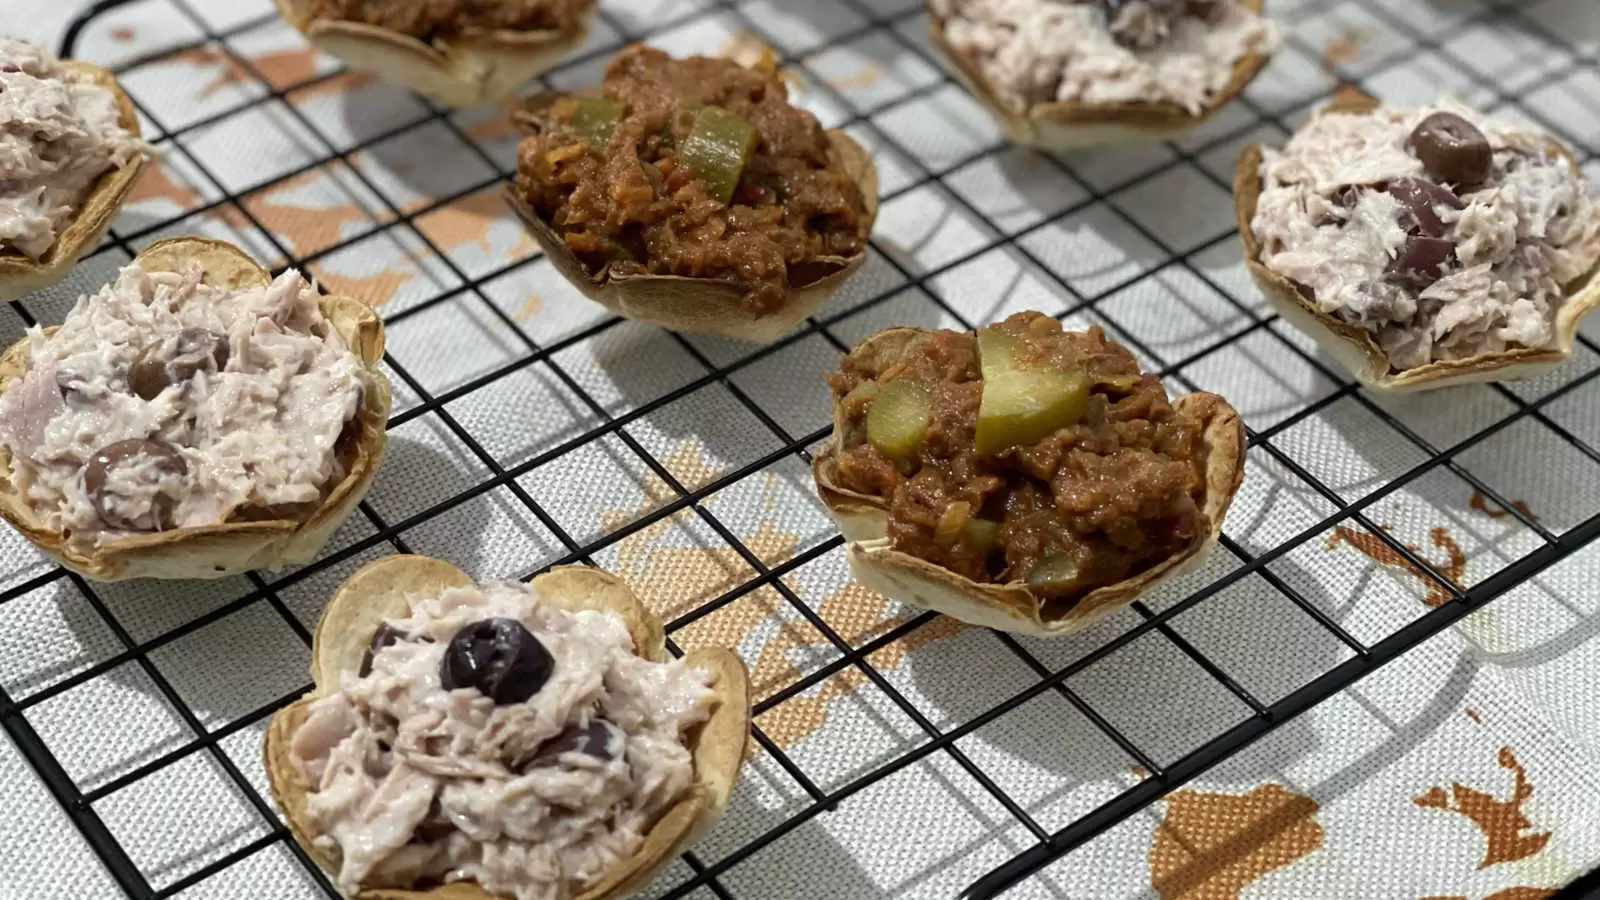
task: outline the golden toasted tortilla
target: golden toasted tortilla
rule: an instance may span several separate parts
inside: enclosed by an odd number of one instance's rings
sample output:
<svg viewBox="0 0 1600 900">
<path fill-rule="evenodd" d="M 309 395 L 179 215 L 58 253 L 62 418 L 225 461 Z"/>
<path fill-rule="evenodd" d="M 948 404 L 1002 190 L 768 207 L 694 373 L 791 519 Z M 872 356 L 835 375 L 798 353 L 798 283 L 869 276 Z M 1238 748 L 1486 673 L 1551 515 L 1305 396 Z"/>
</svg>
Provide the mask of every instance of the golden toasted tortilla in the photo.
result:
<svg viewBox="0 0 1600 900">
<path fill-rule="evenodd" d="M 319 50 L 340 59 L 353 68 L 373 72 L 385 80 L 399 84 L 452 107 L 467 107 L 500 99 L 557 63 L 585 40 L 595 6 L 591 4 L 584 19 L 573 29 L 525 31 L 504 29 L 463 34 L 450 40 L 438 39 L 428 42 L 411 36 L 359 22 L 312 18 L 312 0 L 275 0 L 280 14 Z"/>
<path fill-rule="evenodd" d="M 316 628 L 311 672 L 315 685 L 312 693 L 274 715 L 264 740 L 264 759 L 271 790 L 297 841 L 331 874 L 339 871 L 340 852 L 315 844 L 317 833 L 305 810 L 310 787 L 291 762 L 289 750 L 294 733 L 306 718 L 306 707 L 317 698 L 336 692 L 343 678 L 356 673 L 380 621 L 408 616 L 411 597 L 435 594 L 447 588 L 474 584 L 468 575 L 448 563 L 421 556 L 391 556 L 366 565 L 340 586 Z M 734 652 L 723 649 L 698 649 L 684 656 L 688 664 L 711 672 L 715 706 L 710 718 L 687 735 L 687 745 L 694 758 L 696 783 L 650 830 L 640 851 L 576 900 L 615 900 L 641 889 L 722 815 L 740 770 L 750 727 L 750 703 L 745 666 Z M 613 612 L 625 619 L 639 655 L 658 662 L 668 661 L 661 625 L 619 578 L 594 568 L 559 567 L 532 581 L 542 600 L 572 611 L 588 609 Z M 356 900 L 491 900 L 493 896 L 474 883 L 458 883 L 419 891 L 375 888 L 361 891 Z"/>
<path fill-rule="evenodd" d="M 146 162 L 146 157 L 142 152 L 122 167 L 109 169 L 97 179 L 72 221 L 59 233 L 55 242 L 40 259 L 34 260 L 14 250 L 0 250 L 0 301 L 13 300 L 56 283 L 66 276 L 81 256 L 98 244 L 136 181 Z M 63 60 L 62 65 L 72 71 L 87 75 L 115 96 L 119 112 L 118 123 L 137 138 L 142 133 L 134 104 L 109 71 L 75 60 Z"/>
<path fill-rule="evenodd" d="M 1433 362 L 1406 370 L 1395 370 L 1370 331 L 1323 313 L 1304 297 L 1293 281 L 1268 268 L 1262 261 L 1262 249 L 1251 225 L 1263 187 L 1261 172 L 1262 146 L 1255 144 L 1244 151 L 1235 169 L 1233 191 L 1236 215 L 1247 267 L 1260 290 L 1280 316 L 1316 341 L 1319 347 L 1351 372 L 1358 381 L 1375 391 L 1396 393 L 1422 391 L 1464 384 L 1518 380 L 1540 376 L 1571 359 L 1581 320 L 1600 303 L 1600 265 L 1570 285 L 1555 318 L 1556 346 L 1543 348 L 1517 348 L 1488 352 L 1465 359 Z M 1368 113 L 1380 106 L 1380 101 L 1352 88 L 1337 93 L 1328 110 L 1338 113 Z M 1576 169 L 1578 164 L 1567 148 L 1553 145 Z"/>
<path fill-rule="evenodd" d="M 803 272 L 802 281 L 791 283 L 781 308 L 760 316 L 743 306 L 744 289 L 730 282 L 715 279 L 653 274 L 614 274 L 609 266 L 592 273 L 570 250 L 561 236 L 520 197 L 513 184 L 506 187 L 505 197 L 555 267 L 587 297 L 624 318 L 652 323 L 674 331 L 713 334 L 766 344 L 782 336 L 815 311 L 866 261 L 866 250 L 851 257 L 824 257 L 790 268 L 792 278 L 797 268 Z M 869 235 L 878 211 L 878 174 L 870 155 L 852 137 L 841 131 L 828 131 L 828 137 L 839 154 L 848 176 L 860 189 L 866 206 L 861 233 Z"/>
<path fill-rule="evenodd" d="M 385 346 L 381 319 L 363 301 L 326 294 L 318 300 L 331 325 L 364 362 L 368 377 L 362 405 L 341 443 L 341 457 L 346 473 L 313 508 L 292 519 L 236 521 L 218 525 L 130 535 L 87 549 L 69 544 L 61 532 L 48 530 L 12 481 L 10 449 L 0 443 L 0 516 L 58 563 L 95 581 L 118 581 L 135 578 L 201 579 L 220 578 L 258 569 L 276 569 L 310 562 L 369 488 L 385 448 L 390 396 L 388 381 L 378 368 Z M 194 261 L 202 264 L 206 284 L 239 288 L 270 284 L 269 274 L 240 249 L 221 241 L 191 237 L 164 240 L 151 245 L 132 261 L 147 271 L 185 271 Z M 28 356 L 26 338 L 0 355 L 0 392 L 25 374 Z"/>
<path fill-rule="evenodd" d="M 1174 407 L 1202 422 L 1204 495 L 1199 505 L 1209 527 L 1172 557 L 1124 581 L 1093 590 L 1065 608 L 1035 594 L 1024 582 L 997 584 L 975 582 L 932 563 L 893 549 L 887 536 L 888 506 L 884 499 L 843 489 L 837 485 L 836 458 L 848 421 L 837 398 L 834 407 L 834 436 L 812 462 L 817 491 L 848 542 L 846 553 L 854 578 L 866 587 L 892 599 L 912 603 L 976 625 L 1038 636 L 1053 636 L 1078 632 L 1109 610 L 1133 601 L 1142 593 L 1200 565 L 1221 534 L 1224 517 L 1244 477 L 1245 433 L 1239 415 L 1219 396 L 1198 391 L 1176 399 Z M 924 332 L 911 328 L 893 328 L 869 337 L 889 355 Z"/>
<path fill-rule="evenodd" d="M 957 51 L 946 39 L 943 21 L 930 13 L 931 36 L 951 64 L 952 71 L 974 97 L 981 101 L 997 121 L 1006 137 L 1015 143 L 1056 150 L 1173 139 L 1203 123 L 1243 91 L 1271 59 L 1271 54 L 1252 50 L 1235 62 L 1231 79 L 1198 115 L 1170 102 L 1130 101 L 1100 104 L 1077 101 L 1040 103 L 1021 113 L 1007 105 L 989 83 L 978 64 Z M 1241 6 L 1260 15 L 1264 0 L 1241 0 Z"/>
</svg>

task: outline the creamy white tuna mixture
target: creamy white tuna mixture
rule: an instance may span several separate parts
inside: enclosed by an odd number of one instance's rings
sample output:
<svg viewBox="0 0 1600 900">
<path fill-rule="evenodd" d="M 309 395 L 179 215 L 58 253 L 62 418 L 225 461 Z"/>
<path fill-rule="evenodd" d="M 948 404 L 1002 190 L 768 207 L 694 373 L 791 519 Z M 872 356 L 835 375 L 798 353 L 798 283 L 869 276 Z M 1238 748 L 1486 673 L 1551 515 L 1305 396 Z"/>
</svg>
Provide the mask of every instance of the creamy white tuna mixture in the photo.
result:
<svg viewBox="0 0 1600 900">
<path fill-rule="evenodd" d="M 413 599 L 410 617 L 385 623 L 373 640 L 365 677 L 347 675 L 338 692 L 315 701 L 291 743 L 290 759 L 313 786 L 307 811 L 323 842 L 343 852 L 338 885 L 352 896 L 362 887 L 411 887 L 470 880 L 491 892 L 524 900 L 562 900 L 585 890 L 638 850 L 652 824 L 694 784 L 693 759 L 681 735 L 709 717 L 712 700 L 708 674 L 681 661 L 659 664 L 636 656 L 626 623 L 613 612 L 571 612 L 543 604 L 531 585 L 493 584 Z M 441 676 L 458 633 L 492 619 L 513 619 L 548 652 L 547 679 L 525 700 L 498 704 L 477 687 L 446 688 Z"/>
<path fill-rule="evenodd" d="M 43 46 L 0 36 L 0 252 L 12 250 L 37 260 L 53 245 L 59 232 L 67 225 L 97 179 L 110 168 L 125 166 L 143 151 L 143 143 L 119 124 L 119 111 L 114 94 L 85 75 L 68 70 Z"/>
<path fill-rule="evenodd" d="M 1418 109 L 1381 108 L 1372 114 L 1323 112 L 1280 149 L 1265 149 L 1261 171 L 1264 186 L 1252 224 L 1266 266 L 1297 283 L 1318 310 L 1371 331 L 1396 371 L 1516 347 L 1542 348 L 1555 343 L 1554 317 L 1571 286 L 1600 262 L 1600 213 L 1587 180 L 1553 149 L 1550 135 L 1533 127 L 1493 119 L 1456 104 Z M 1439 183 L 1408 143 L 1418 124 L 1440 112 L 1463 117 L 1481 132 L 1493 153 L 1488 178 L 1479 184 Z M 1423 278 L 1395 276 L 1420 231 L 1411 207 L 1393 186 L 1411 178 L 1439 186 L 1456 196 L 1434 195 L 1428 200 L 1441 238 L 1453 247 L 1447 259 Z"/>
<path fill-rule="evenodd" d="M 110 285 L 80 299 L 56 333 L 48 337 L 36 326 L 27 335 L 26 374 L 0 395 L 0 439 L 10 448 L 12 481 L 49 528 L 67 533 L 69 541 L 90 545 L 129 533 L 216 524 L 238 516 L 276 517 L 315 502 L 345 473 L 335 446 L 360 407 L 369 376 L 363 364 L 323 315 L 315 288 L 291 271 L 264 287 L 239 291 L 202 284 L 198 265 L 186 274 L 150 273 L 131 265 Z"/>
<path fill-rule="evenodd" d="M 1232 80 L 1234 64 L 1249 52 L 1271 53 L 1280 40 L 1273 23 L 1239 5 L 1238 0 L 1125 0 L 1115 3 L 1079 0 L 932 0 L 933 13 L 943 21 L 945 37 L 955 52 L 974 62 L 1003 102 L 1018 113 L 1050 101 L 1107 104 L 1125 102 L 1168 102 L 1197 115 Z"/>
</svg>

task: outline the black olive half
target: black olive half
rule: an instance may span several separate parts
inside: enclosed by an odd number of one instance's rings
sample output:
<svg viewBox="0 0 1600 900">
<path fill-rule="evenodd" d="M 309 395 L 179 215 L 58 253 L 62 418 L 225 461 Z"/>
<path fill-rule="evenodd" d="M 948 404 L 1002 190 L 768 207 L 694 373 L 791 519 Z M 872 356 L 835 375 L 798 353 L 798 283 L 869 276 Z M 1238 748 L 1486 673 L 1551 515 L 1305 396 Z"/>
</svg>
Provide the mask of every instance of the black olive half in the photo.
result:
<svg viewBox="0 0 1600 900">
<path fill-rule="evenodd" d="M 547 682 L 553 671 L 554 659 L 547 649 L 518 620 L 507 618 L 493 618 L 473 623 L 460 630 L 450 641 L 441 665 L 441 681 L 445 689 L 473 688 L 488 696 L 498 705 L 509 705 L 523 702 L 535 695 Z"/>
<path fill-rule="evenodd" d="M 177 335 L 170 352 L 167 339 L 157 340 L 143 348 L 128 372 L 129 389 L 143 400 L 151 401 L 169 386 L 187 382 L 200 371 L 217 372 L 226 367 L 230 351 L 226 337 L 209 331 L 198 329 L 184 329 Z"/>
<path fill-rule="evenodd" d="M 1385 189 L 1405 210 L 1401 218 L 1401 224 L 1410 233 L 1436 238 L 1443 237 L 1447 230 L 1436 209 L 1441 206 L 1456 210 L 1464 210 L 1465 204 L 1451 189 L 1430 180 L 1418 178 L 1399 178 L 1389 183 Z"/>
<path fill-rule="evenodd" d="M 366 677 L 371 674 L 374 656 L 377 651 L 401 641 L 410 639 L 410 635 L 394 627 L 387 622 L 381 622 L 377 628 L 361 661 L 358 673 L 358 677 Z"/>
<path fill-rule="evenodd" d="M 597 716 L 591 718 L 587 726 L 571 725 L 540 746 L 529 767 L 534 767 L 555 765 L 561 756 L 570 753 L 578 753 L 603 761 L 608 761 L 620 758 L 626 746 L 626 736 L 620 727 L 609 721 Z"/>
<path fill-rule="evenodd" d="M 1410 236 L 1386 269 L 1386 276 L 1391 280 L 1419 292 L 1430 286 L 1442 277 L 1444 267 L 1454 256 L 1456 247 L 1454 243 L 1446 239 L 1426 236 Z"/>
<path fill-rule="evenodd" d="M 1422 163 L 1429 175 L 1437 181 L 1469 187 L 1479 185 L 1488 179 L 1492 169 L 1493 153 L 1487 137 L 1471 122 L 1456 114 L 1441 112 L 1429 116 L 1420 123 L 1407 138 L 1406 146 Z"/>
<path fill-rule="evenodd" d="M 186 460 L 175 446 L 163 440 L 146 438 L 120 441 L 103 447 L 92 456 L 83 473 L 84 487 L 92 504 L 102 520 L 112 527 L 130 530 L 143 530 L 111 512 L 105 505 L 106 480 L 113 469 L 143 459 L 148 460 L 155 474 L 186 475 L 188 470 Z M 154 530 L 163 530 L 171 525 L 171 509 L 169 503 L 158 502 L 153 509 Z"/>
</svg>

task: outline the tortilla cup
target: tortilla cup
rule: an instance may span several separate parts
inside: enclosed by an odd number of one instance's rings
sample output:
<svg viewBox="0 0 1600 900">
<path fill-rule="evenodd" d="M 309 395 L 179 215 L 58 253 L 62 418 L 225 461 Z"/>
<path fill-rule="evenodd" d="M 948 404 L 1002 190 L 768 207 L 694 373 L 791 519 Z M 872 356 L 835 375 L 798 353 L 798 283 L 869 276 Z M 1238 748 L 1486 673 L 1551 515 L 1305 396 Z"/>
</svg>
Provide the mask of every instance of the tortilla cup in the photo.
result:
<svg viewBox="0 0 1600 900">
<path fill-rule="evenodd" d="M 1321 312 L 1302 295 L 1296 283 L 1262 263 L 1262 248 L 1251 227 L 1263 185 L 1261 174 L 1262 145 L 1252 145 L 1243 152 L 1235 169 L 1233 189 L 1235 209 L 1247 267 L 1260 290 L 1280 316 L 1316 341 L 1319 347 L 1346 368 L 1362 384 L 1375 391 L 1396 393 L 1413 392 L 1474 383 L 1512 381 L 1541 376 L 1571 359 L 1581 320 L 1600 303 L 1600 265 L 1567 287 L 1566 298 L 1555 317 L 1556 346 L 1541 348 L 1522 347 L 1484 353 L 1467 359 L 1439 361 L 1397 372 L 1370 331 Z M 1377 108 L 1381 102 L 1355 89 L 1345 89 L 1336 94 L 1328 109 L 1335 113 L 1365 113 Z M 1577 171 L 1577 161 L 1565 147 L 1553 145 Z"/>
<path fill-rule="evenodd" d="M 275 0 L 280 14 L 320 51 L 340 59 L 353 68 L 373 72 L 385 80 L 399 84 L 452 107 L 468 107 L 500 99 L 553 66 L 585 40 L 595 7 L 592 3 L 581 22 L 573 28 L 524 31 L 504 29 L 464 33 L 454 38 L 427 40 L 359 22 L 313 18 L 311 0 Z"/>
<path fill-rule="evenodd" d="M 989 110 L 1011 142 L 1053 150 L 1067 150 L 1097 146 L 1169 140 L 1180 136 L 1207 120 L 1243 91 L 1271 59 L 1271 54 L 1254 49 L 1235 61 L 1231 78 L 1198 115 L 1172 102 L 1128 101 L 1109 103 L 1070 101 L 1039 103 L 1022 113 L 1007 105 L 975 62 L 957 51 L 946 39 L 943 21 L 930 15 L 931 38 L 951 63 L 951 69 L 963 86 Z M 1263 0 L 1241 0 L 1241 7 L 1262 14 Z"/>
<path fill-rule="evenodd" d="M 356 673 L 380 621 L 407 616 L 410 597 L 473 584 L 471 577 L 448 563 L 422 556 L 391 556 L 365 565 L 340 586 L 316 628 L 311 669 L 315 689 L 310 694 L 274 715 L 264 739 L 264 761 L 272 794 L 285 815 L 292 835 L 327 872 L 339 871 L 340 851 L 315 844 L 317 833 L 306 811 L 310 787 L 289 759 L 289 746 L 312 701 L 337 691 L 343 679 Z M 719 648 L 694 650 L 684 658 L 692 665 L 712 672 L 716 705 L 709 720 L 688 732 L 687 745 L 694 758 L 696 782 L 651 828 L 640 851 L 575 900 L 613 900 L 640 890 L 723 814 L 739 773 L 750 727 L 750 704 L 745 666 L 734 652 Z M 661 625 L 621 580 L 601 570 L 575 566 L 556 568 L 532 581 L 543 600 L 572 611 L 587 609 L 610 611 L 625 619 L 639 655 L 655 661 L 668 661 Z M 474 883 L 461 882 L 423 890 L 363 889 L 355 900 L 493 900 L 493 896 Z"/>
<path fill-rule="evenodd" d="M 96 180 L 71 222 L 58 234 L 55 242 L 40 259 L 34 260 L 14 250 L 0 250 L 0 301 L 13 300 L 56 283 L 65 277 L 79 258 L 98 244 L 136 181 L 146 162 L 146 156 L 141 152 L 121 168 L 110 168 Z M 62 65 L 70 70 L 90 76 L 95 82 L 113 93 L 117 103 L 119 124 L 137 138 L 142 133 L 134 104 L 109 71 L 77 60 L 63 60 Z"/>
<path fill-rule="evenodd" d="M 61 532 L 48 529 L 12 481 L 10 449 L 0 443 L 0 516 L 58 563 L 90 579 L 109 582 L 135 578 L 214 579 L 263 568 L 276 569 L 310 562 L 368 490 L 384 451 L 391 394 L 387 380 L 377 367 L 385 348 L 382 321 L 365 302 L 326 294 L 318 299 L 324 316 L 364 363 L 369 377 L 361 408 L 339 443 L 346 474 L 314 507 L 292 519 L 231 521 L 224 524 L 127 535 L 87 548 L 70 543 Z M 240 249 L 222 241 L 188 237 L 164 240 L 148 246 L 133 262 L 148 271 L 183 271 L 192 261 L 201 263 L 207 284 L 244 288 L 269 284 L 269 274 Z M 27 339 L 22 340 L 0 355 L 0 392 L 26 373 Z"/>
<path fill-rule="evenodd" d="M 893 549 L 887 536 L 888 504 L 884 499 L 838 487 L 835 458 L 848 425 L 840 403 L 834 402 L 834 436 L 813 460 L 813 473 L 818 493 L 847 541 L 846 554 L 855 581 L 887 597 L 931 609 L 969 623 L 1010 632 L 1049 637 L 1077 632 L 1113 608 L 1130 603 L 1142 593 L 1201 564 L 1221 534 L 1223 519 L 1244 477 L 1245 433 L 1239 416 L 1220 396 L 1198 391 L 1178 398 L 1172 405 L 1202 421 L 1204 494 L 1199 505 L 1209 527 L 1173 556 L 1121 582 L 1094 589 L 1070 605 L 1057 603 L 1035 594 L 1023 581 L 1000 584 L 975 582 L 935 564 Z M 890 355 L 923 332 L 913 328 L 893 328 L 866 339 L 881 344 Z"/>
<path fill-rule="evenodd" d="M 744 289 L 734 283 L 712 278 L 666 275 L 613 273 L 609 265 L 593 273 L 568 247 L 562 237 L 525 202 L 512 183 L 505 188 L 506 202 L 514 209 L 550 261 L 583 295 L 623 318 L 655 324 L 672 331 L 711 334 L 760 343 L 774 342 L 816 311 L 866 261 L 866 250 L 849 257 L 822 257 L 790 268 L 790 285 L 782 306 L 772 313 L 756 314 L 743 305 Z M 878 174 L 870 155 L 849 135 L 841 131 L 826 132 L 839 153 L 846 171 L 861 191 L 867 209 L 861 231 L 869 234 L 878 210 Z"/>
</svg>

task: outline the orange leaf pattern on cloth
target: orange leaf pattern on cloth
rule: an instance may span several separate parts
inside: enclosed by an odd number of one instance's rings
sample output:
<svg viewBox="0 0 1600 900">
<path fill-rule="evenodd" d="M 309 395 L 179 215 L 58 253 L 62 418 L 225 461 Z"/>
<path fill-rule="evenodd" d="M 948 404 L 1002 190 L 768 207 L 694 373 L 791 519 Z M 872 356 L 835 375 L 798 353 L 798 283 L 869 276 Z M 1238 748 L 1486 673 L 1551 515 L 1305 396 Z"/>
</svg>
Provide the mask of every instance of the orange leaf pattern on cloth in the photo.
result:
<svg viewBox="0 0 1600 900">
<path fill-rule="evenodd" d="M 481 248 L 484 253 L 491 253 L 490 230 L 496 223 L 504 221 L 516 228 L 517 242 L 509 256 L 519 257 L 532 252 L 535 245 L 521 225 L 517 223 L 497 190 L 490 190 L 467 195 L 415 219 L 415 225 L 423 234 L 443 251 L 448 252 L 471 245 Z"/>
<path fill-rule="evenodd" d="M 797 681 L 806 671 L 797 660 L 814 659 L 837 652 L 830 641 L 809 622 L 791 613 L 790 604 L 774 588 L 762 586 L 686 626 L 672 636 L 686 649 L 705 646 L 739 647 L 749 669 L 753 698 L 760 700 Z M 684 512 L 651 524 L 619 542 L 617 574 L 629 582 L 655 613 L 669 622 L 750 579 L 748 564 L 730 547 L 663 547 L 658 544 L 676 528 L 675 520 L 695 513 Z M 857 689 L 868 680 L 860 667 L 848 666 L 815 687 L 761 714 L 756 722 L 776 744 L 785 749 L 824 726 L 830 702 Z M 855 647 L 901 621 L 897 605 L 851 581 L 818 603 L 816 613 L 850 645 Z M 966 629 L 960 622 L 942 617 L 871 654 L 869 663 L 880 670 L 899 666 L 913 650 Z M 691 439 L 661 461 L 684 484 L 704 483 L 720 474 L 719 467 L 706 458 L 699 440 Z M 769 519 L 741 539 L 763 564 L 774 565 L 794 555 L 800 537 L 779 531 Z M 643 488 L 648 501 L 639 508 L 602 515 L 603 526 L 613 531 L 675 496 L 666 484 L 653 475 Z M 752 636 L 764 634 L 758 649 L 748 647 Z"/>
<path fill-rule="evenodd" d="M 1487 793 L 1453 781 L 1448 795 L 1444 788 L 1435 786 L 1412 800 L 1417 806 L 1443 809 L 1464 815 L 1477 826 L 1487 840 L 1483 858 L 1478 867 L 1482 869 L 1500 863 L 1524 859 L 1540 852 L 1551 837 L 1551 832 L 1522 833 L 1533 826 L 1522 810 L 1523 803 L 1534 793 L 1524 768 L 1509 747 L 1502 746 L 1497 755 L 1498 764 L 1514 773 L 1514 786 L 1511 798 L 1502 801 Z"/>
<path fill-rule="evenodd" d="M 282 237 L 293 252 L 305 256 L 333 245 L 341 239 L 346 225 L 367 220 L 369 215 L 353 201 L 324 206 L 306 206 L 289 201 L 285 195 L 327 176 L 322 170 L 310 170 L 277 183 L 254 193 L 243 200 L 244 207 L 264 225 Z"/>
<path fill-rule="evenodd" d="M 153 200 L 168 200 L 182 209 L 187 210 L 198 204 L 200 199 L 198 192 L 189 186 L 179 182 L 173 178 L 164 164 L 156 163 L 145 167 L 130 192 L 124 203 L 129 206 Z"/>
<path fill-rule="evenodd" d="M 198 99 L 208 98 L 227 86 L 253 84 L 253 76 L 232 56 L 219 48 L 200 46 L 187 49 L 171 56 L 169 62 L 192 65 L 198 68 L 217 70 L 209 81 L 195 93 Z"/>
<path fill-rule="evenodd" d="M 370 276 L 349 276 L 329 271 L 325 265 L 315 264 L 310 268 L 326 292 L 360 299 L 373 306 L 378 306 L 393 299 L 400 290 L 417 276 L 418 272 L 385 268 Z"/>
<path fill-rule="evenodd" d="M 486 142 L 515 137 L 520 135 L 512 116 L 525 104 L 525 98 L 515 95 L 500 99 L 493 115 L 467 125 L 464 130 L 467 136 L 475 140 Z"/>
<path fill-rule="evenodd" d="M 1156 829 L 1148 853 L 1150 883 L 1162 900 L 1239 900 L 1241 889 L 1267 874 L 1304 858 L 1322 845 L 1324 832 L 1314 817 L 1320 808 L 1316 801 L 1269 782 L 1243 795 L 1182 790 L 1168 797 L 1166 817 Z"/>
</svg>

